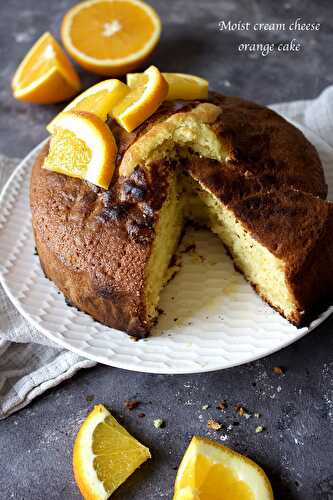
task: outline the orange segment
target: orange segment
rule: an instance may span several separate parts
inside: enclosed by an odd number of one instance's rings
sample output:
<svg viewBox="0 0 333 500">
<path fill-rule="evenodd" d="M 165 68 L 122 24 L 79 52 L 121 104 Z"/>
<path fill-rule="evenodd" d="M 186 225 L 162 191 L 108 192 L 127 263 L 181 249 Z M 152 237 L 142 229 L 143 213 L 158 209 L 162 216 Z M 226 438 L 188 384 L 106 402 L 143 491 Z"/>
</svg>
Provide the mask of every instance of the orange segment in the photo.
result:
<svg viewBox="0 0 333 500">
<path fill-rule="evenodd" d="M 58 117 L 50 143 L 49 153 L 44 162 L 43 168 L 73 177 L 83 179 L 103 188 L 107 189 L 111 180 L 114 170 L 115 160 L 117 149 L 114 137 L 107 125 L 98 117 L 90 113 L 79 111 L 62 112 Z"/>
<path fill-rule="evenodd" d="M 175 484 L 173 500 L 218 500 L 222 499 L 227 500 L 273 500 L 273 494 L 271 486 L 265 473 L 257 464 L 248 458 L 214 441 L 202 437 L 194 436 L 183 458 L 178 470 Z"/>
<path fill-rule="evenodd" d="M 72 65 L 63 51 L 57 42 L 50 33 L 46 32 L 39 39 L 29 51 L 19 66 L 12 80 L 12 86 L 14 97 L 21 100 L 41 104 L 54 103 L 63 101 L 72 97 L 79 91 L 80 85 L 80 80 Z"/>
<path fill-rule="evenodd" d="M 145 77 L 145 83 L 141 86 L 136 87 L 129 93 L 125 97 L 113 110 L 112 115 L 119 124 L 129 132 L 133 130 L 156 111 L 159 106 L 165 99 L 168 93 L 168 84 L 158 69 L 154 66 L 150 66 L 144 73 Z"/>
<path fill-rule="evenodd" d="M 103 81 L 89 88 L 78 96 L 69 104 L 64 108 L 63 113 L 71 110 L 82 111 L 87 111 L 96 115 L 104 121 L 106 121 L 108 114 L 110 114 L 115 105 L 123 99 L 130 90 L 127 86 L 119 80 L 115 79 Z M 60 115 L 58 115 L 47 125 L 47 130 L 51 133 L 53 133 L 57 120 Z"/>
<path fill-rule="evenodd" d="M 135 470 L 151 456 L 149 450 L 132 436 L 120 425 L 103 405 L 97 405 L 85 420 L 76 438 L 73 453 L 73 463 L 74 477 L 83 497 L 92 500 L 106 500 Z"/>
<path fill-rule="evenodd" d="M 67 50 L 78 63 L 88 70 L 100 74 L 117 76 L 137 67 L 149 56 L 160 38 L 161 26 L 160 18 L 152 8 L 140 0 L 87 0 L 73 7 L 64 17 L 61 28 L 61 34 L 63 42 Z"/>
<path fill-rule="evenodd" d="M 208 96 L 208 88 L 209 84 L 207 80 L 197 76 L 189 74 L 177 73 L 161 73 L 168 83 L 169 87 L 169 91 L 166 100 L 172 100 L 181 99 L 185 100 L 206 99 Z M 145 83 L 146 79 L 145 75 L 142 73 L 129 73 L 127 76 L 127 85 L 132 89 Z"/>
</svg>

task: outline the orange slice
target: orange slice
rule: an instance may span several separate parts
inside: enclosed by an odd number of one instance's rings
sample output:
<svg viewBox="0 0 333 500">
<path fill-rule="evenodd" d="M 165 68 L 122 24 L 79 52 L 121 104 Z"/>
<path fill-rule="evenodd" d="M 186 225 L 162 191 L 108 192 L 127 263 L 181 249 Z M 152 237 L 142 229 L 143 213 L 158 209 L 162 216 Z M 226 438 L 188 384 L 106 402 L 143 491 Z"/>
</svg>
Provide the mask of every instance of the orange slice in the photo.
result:
<svg viewBox="0 0 333 500">
<path fill-rule="evenodd" d="M 207 80 L 197 76 L 189 74 L 177 73 L 165 73 L 161 73 L 168 83 L 169 87 L 168 96 L 167 94 L 166 100 L 173 100 L 180 99 L 185 100 L 206 99 L 208 96 L 208 88 L 209 84 Z M 129 73 L 127 76 L 127 85 L 132 89 L 145 83 L 146 79 L 145 75 L 142 73 Z"/>
<path fill-rule="evenodd" d="M 178 470 L 175 484 L 173 500 L 219 500 L 223 497 L 223 500 L 273 500 L 273 492 L 269 481 L 264 471 L 252 460 L 214 441 L 202 437 L 194 436 L 183 458 Z"/>
<path fill-rule="evenodd" d="M 151 456 L 149 450 L 127 432 L 125 428 L 120 425 L 103 405 L 97 405 L 85 420 L 76 438 L 73 453 L 73 467 L 75 480 L 84 498 L 94 500 L 106 500 L 135 470 Z"/>
<path fill-rule="evenodd" d="M 33 46 L 27 54 L 19 66 L 12 80 L 12 87 L 14 97 L 20 100 L 41 104 L 56 103 L 66 100 L 74 96 L 80 90 L 80 81 L 78 76 L 69 60 L 57 42 L 50 33 L 45 32 Z"/>
<path fill-rule="evenodd" d="M 158 69 L 154 66 L 150 66 L 144 73 L 145 79 L 145 83 L 141 86 L 136 87 L 129 93 L 125 97 L 113 110 L 112 115 L 119 124 L 129 132 L 133 130 L 156 111 L 159 106 L 165 99 L 168 93 L 168 84 Z"/>
<path fill-rule="evenodd" d="M 115 79 L 111 79 L 100 82 L 89 88 L 78 96 L 69 104 L 64 108 L 63 113 L 71 110 L 82 111 L 87 111 L 96 115 L 104 121 L 106 121 L 108 115 L 116 104 L 121 101 L 130 90 L 127 86 L 119 80 Z M 47 130 L 52 134 L 57 123 L 57 119 L 61 115 L 57 115 L 47 126 Z"/>
<path fill-rule="evenodd" d="M 161 34 L 161 24 L 159 16 L 151 7 L 139 0 L 88 0 L 78 4 L 68 11 L 63 20 L 61 28 L 61 34 L 63 42 L 66 48 L 76 62 L 88 70 L 99 74 L 117 76 L 133 69 L 146 60 L 157 44 Z"/>
<path fill-rule="evenodd" d="M 115 160 L 117 149 L 114 137 L 107 125 L 96 115 L 82 111 L 70 111 L 59 114 L 50 143 L 49 152 L 44 162 L 43 168 L 56 172 L 88 181 L 107 190 L 114 171 Z"/>
</svg>

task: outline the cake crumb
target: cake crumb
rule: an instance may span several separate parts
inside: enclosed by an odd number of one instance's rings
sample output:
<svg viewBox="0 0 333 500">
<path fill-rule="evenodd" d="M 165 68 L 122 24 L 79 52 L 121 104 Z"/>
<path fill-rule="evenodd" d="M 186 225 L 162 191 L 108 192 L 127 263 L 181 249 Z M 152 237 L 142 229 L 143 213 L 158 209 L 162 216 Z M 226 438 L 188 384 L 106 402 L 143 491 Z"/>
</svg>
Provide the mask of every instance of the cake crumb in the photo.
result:
<svg viewBox="0 0 333 500">
<path fill-rule="evenodd" d="M 260 433 L 264 431 L 264 427 L 260 425 L 261 426 L 257 426 L 255 430 L 255 433 Z"/>
<path fill-rule="evenodd" d="M 277 366 L 273 367 L 273 370 L 272 370 L 274 374 L 281 376 L 285 374 L 285 370 L 282 367 Z"/>
<path fill-rule="evenodd" d="M 140 402 L 141 401 L 135 400 L 125 400 L 124 402 L 124 406 L 129 410 L 131 411 L 139 406 Z"/>
<path fill-rule="evenodd" d="M 260 416 L 260 413 L 256 412 L 255 414 L 254 412 L 254 417 L 256 418 L 260 418 L 261 414 Z"/>
<path fill-rule="evenodd" d="M 227 401 L 225 400 L 221 400 L 218 404 L 216 408 L 217 409 L 221 411 L 225 411 L 228 405 L 227 406 Z"/>
<path fill-rule="evenodd" d="M 249 415 L 249 414 L 245 408 L 241 404 L 237 404 L 235 407 L 235 412 L 239 414 L 240 416 L 244 416 Z"/>
<path fill-rule="evenodd" d="M 206 404 L 202 406 L 202 410 L 206 410 L 210 407 L 208 406 L 210 405 Z"/>
<path fill-rule="evenodd" d="M 222 424 L 212 419 L 209 419 L 207 423 L 208 428 L 214 430 L 220 430 L 222 428 Z"/>
<path fill-rule="evenodd" d="M 159 418 L 157 420 L 156 418 L 153 422 L 155 428 L 161 428 L 165 427 L 165 421 L 163 419 Z"/>
</svg>

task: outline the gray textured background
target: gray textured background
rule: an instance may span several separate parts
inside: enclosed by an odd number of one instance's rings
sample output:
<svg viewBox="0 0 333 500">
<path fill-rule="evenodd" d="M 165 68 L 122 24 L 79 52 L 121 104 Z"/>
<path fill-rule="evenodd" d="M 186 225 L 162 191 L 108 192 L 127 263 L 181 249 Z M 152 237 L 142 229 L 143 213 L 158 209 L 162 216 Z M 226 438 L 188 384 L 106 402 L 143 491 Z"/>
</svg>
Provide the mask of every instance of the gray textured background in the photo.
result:
<svg viewBox="0 0 333 500">
<path fill-rule="evenodd" d="M 226 371 L 190 376 L 145 375 L 102 366 L 83 372 L 0 424 L 0 499 L 36 500 L 80 498 L 71 474 L 71 457 L 73 440 L 81 422 L 95 403 L 104 402 L 132 433 L 152 449 L 153 460 L 146 464 L 114 494 L 115 499 L 144 499 L 171 498 L 175 470 L 192 434 L 206 435 L 219 439 L 250 456 L 263 466 L 271 480 L 277 499 L 320 500 L 333 499 L 332 445 L 333 395 L 333 353 L 332 318 L 314 332 L 291 347 L 260 361 Z M 322 89 L 333 82 L 333 7 L 331 1 L 222 1 L 151 0 L 162 17 L 164 28 L 161 42 L 151 61 L 164 70 L 197 73 L 208 78 L 213 88 L 228 94 L 237 94 L 265 103 L 315 97 Z M 0 99 L 0 151 L 11 156 L 22 157 L 45 136 L 45 124 L 57 110 L 57 106 L 41 107 L 16 102 L 11 96 L 9 82 L 17 64 L 35 39 L 47 29 L 57 36 L 60 20 L 72 1 L 20 0 L 2 1 L 0 7 L 0 70 L 1 76 Z M 282 40 L 293 36 L 273 33 L 219 33 L 216 26 L 220 19 L 232 20 L 289 22 L 297 17 L 323 23 L 320 31 L 296 35 L 303 45 L 301 53 L 263 56 L 237 53 L 236 46 L 241 41 Z M 240 418 L 233 409 L 237 402 L 262 414 L 261 420 Z M 218 433 L 207 429 L 207 418 L 217 418 L 227 427 Z M 124 409 L 123 400 L 131 398 L 140 399 L 142 406 L 131 412 Z M 216 408 L 216 402 L 225 398 L 230 405 L 223 415 Z M 166 428 L 157 430 L 153 425 L 153 418 L 165 418 Z M 284 376 L 275 375 L 271 370 L 275 365 L 287 368 Z M 97 80 L 92 76 L 82 75 L 85 86 Z M 255 434 L 255 428 L 260 423 L 266 427 L 265 433 Z M 210 404 L 209 410 L 201 410 L 204 404 Z M 138 418 L 139 412 L 144 412 L 146 417 Z"/>
</svg>

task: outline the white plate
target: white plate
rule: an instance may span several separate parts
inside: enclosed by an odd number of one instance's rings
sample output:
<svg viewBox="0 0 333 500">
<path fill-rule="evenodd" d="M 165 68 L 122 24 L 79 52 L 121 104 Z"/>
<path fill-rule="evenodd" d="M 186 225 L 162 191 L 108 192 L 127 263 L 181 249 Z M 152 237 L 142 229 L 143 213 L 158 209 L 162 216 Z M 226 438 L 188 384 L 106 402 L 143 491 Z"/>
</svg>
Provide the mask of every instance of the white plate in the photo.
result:
<svg viewBox="0 0 333 500">
<path fill-rule="evenodd" d="M 29 206 L 29 182 L 31 167 L 43 144 L 36 148 L 21 162 L 8 182 L 0 200 L 0 282 L 13 303 L 25 318 L 47 337 L 66 348 L 98 362 L 135 371 L 170 374 L 204 372 L 230 367 L 248 362 L 270 354 L 294 342 L 325 320 L 332 313 L 332 306 L 307 328 L 297 329 L 276 313 L 258 297 L 239 273 L 235 272 L 232 263 L 219 240 L 208 231 L 189 230 L 183 243 L 183 247 L 193 242 L 196 246 L 196 252 L 181 253 L 182 266 L 180 271 L 162 292 L 160 307 L 164 311 L 150 338 L 136 342 L 124 333 L 101 325 L 87 315 L 67 306 L 62 295 L 58 293 L 54 285 L 44 277 L 40 267 L 38 257 L 34 255 L 34 244 Z M 302 129 L 309 139 L 315 144 L 322 159 L 329 188 L 329 198 L 333 200 L 333 179 L 332 148 L 308 131 Z"/>
</svg>

